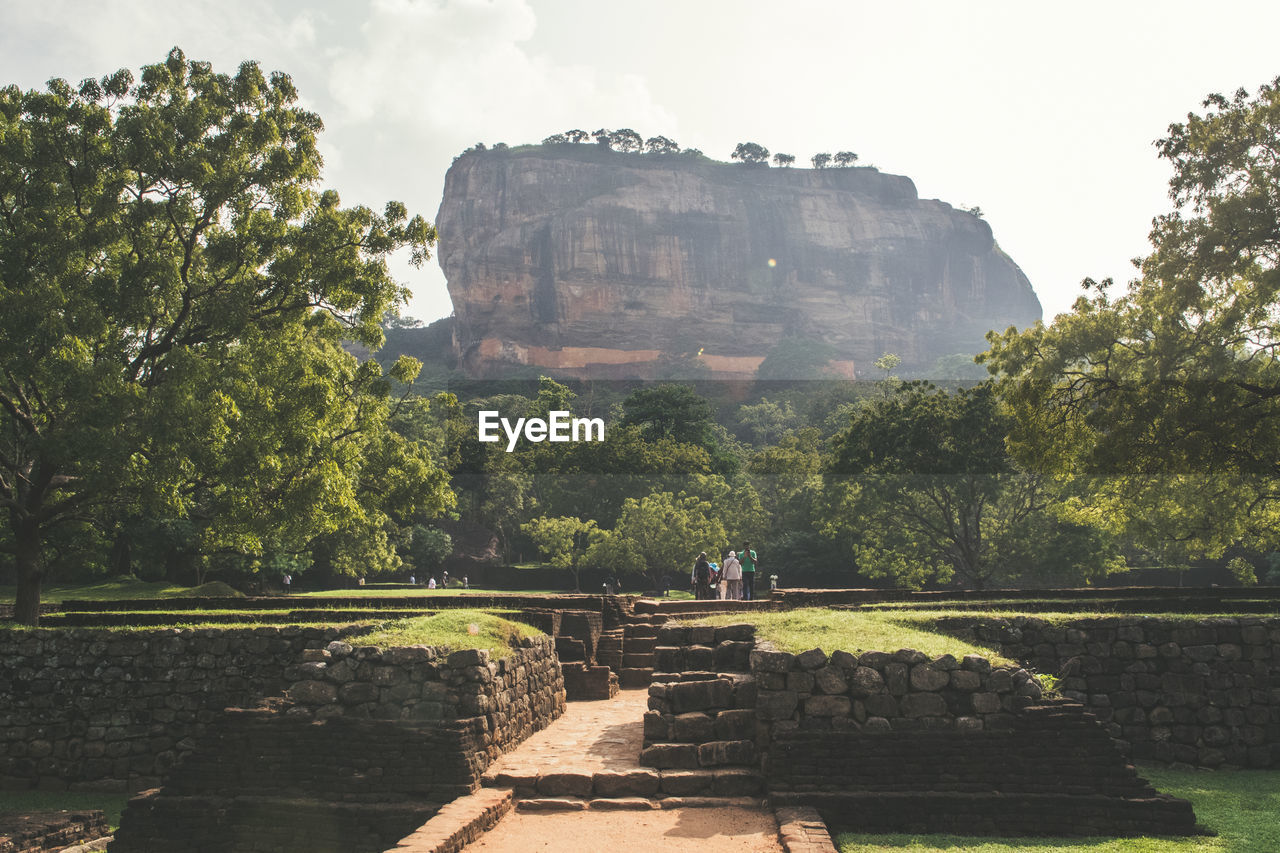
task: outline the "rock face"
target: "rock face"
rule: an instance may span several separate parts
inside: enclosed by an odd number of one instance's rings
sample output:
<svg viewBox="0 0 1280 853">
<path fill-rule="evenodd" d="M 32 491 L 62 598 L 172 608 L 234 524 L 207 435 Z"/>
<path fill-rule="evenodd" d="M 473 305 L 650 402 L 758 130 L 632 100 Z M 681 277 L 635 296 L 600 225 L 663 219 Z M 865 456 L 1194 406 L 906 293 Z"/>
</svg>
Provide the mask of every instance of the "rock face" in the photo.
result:
<svg viewBox="0 0 1280 853">
<path fill-rule="evenodd" d="M 908 367 L 927 368 L 940 356 L 981 351 L 986 330 L 1028 325 L 1040 317 L 1040 305 L 1025 275 L 996 244 L 986 221 L 936 200 L 920 200 L 912 180 L 866 168 L 807 170 L 717 163 L 695 155 L 622 154 L 588 143 L 465 153 L 450 167 L 436 224 L 440 233 L 439 255 L 455 310 L 454 343 L 461 362 L 472 375 L 496 375 L 522 364 L 590 377 L 652 377 L 682 356 L 718 377 L 749 377 L 783 337 L 833 347 L 832 369 L 843 375 L 870 374 L 871 362 L 884 352 L 896 352 Z"/>
</svg>

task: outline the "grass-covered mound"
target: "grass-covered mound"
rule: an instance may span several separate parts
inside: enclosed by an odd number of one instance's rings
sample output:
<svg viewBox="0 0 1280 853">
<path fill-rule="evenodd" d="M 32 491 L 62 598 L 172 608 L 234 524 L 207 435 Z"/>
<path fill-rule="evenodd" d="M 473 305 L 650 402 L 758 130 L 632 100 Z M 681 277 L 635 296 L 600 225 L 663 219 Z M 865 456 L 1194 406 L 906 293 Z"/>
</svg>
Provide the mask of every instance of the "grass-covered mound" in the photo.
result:
<svg viewBox="0 0 1280 853">
<path fill-rule="evenodd" d="M 186 597 L 199 598 L 203 597 L 214 598 L 245 598 L 244 594 L 224 582 L 218 581 L 211 581 L 196 587 L 187 588 L 175 593 L 174 597 Z"/>
<path fill-rule="evenodd" d="M 476 609 L 455 609 L 426 616 L 397 620 L 382 624 L 373 631 L 352 641 L 361 645 L 378 646 L 384 648 L 423 645 L 454 650 L 475 648 L 488 650 L 492 658 L 506 657 L 514 652 L 523 638 L 538 635 L 537 629 L 494 613 Z"/>
<path fill-rule="evenodd" d="M 698 619 L 698 623 L 720 625 L 750 622 L 757 626 L 757 639 L 770 643 L 784 651 L 798 653 L 817 647 L 829 653 L 839 650 L 855 653 L 870 651 L 892 652 L 905 648 L 915 649 L 933 657 L 949 654 L 959 658 L 969 654 L 982 655 L 997 664 L 1013 664 L 990 648 L 965 641 L 937 631 L 929 621 L 930 615 L 862 610 L 834 610 L 822 608 L 803 608 L 790 611 L 736 613 Z"/>
</svg>

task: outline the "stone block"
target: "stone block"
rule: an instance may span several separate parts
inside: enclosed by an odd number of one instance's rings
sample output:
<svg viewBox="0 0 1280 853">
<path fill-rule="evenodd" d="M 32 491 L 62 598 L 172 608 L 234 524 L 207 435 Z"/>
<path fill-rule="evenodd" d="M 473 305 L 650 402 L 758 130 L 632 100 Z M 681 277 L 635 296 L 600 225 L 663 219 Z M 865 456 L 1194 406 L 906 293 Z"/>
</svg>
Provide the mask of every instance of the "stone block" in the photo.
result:
<svg viewBox="0 0 1280 853">
<path fill-rule="evenodd" d="M 947 711 L 946 702 L 942 696 L 936 693 L 928 692 L 911 693 L 901 698 L 900 707 L 903 714 L 908 717 L 915 718 L 946 715 Z"/>
<path fill-rule="evenodd" d="M 795 656 L 789 653 L 769 650 L 755 649 L 750 654 L 751 670 L 766 673 L 780 673 L 785 674 L 791 670 Z"/>
<path fill-rule="evenodd" d="M 838 666 L 829 664 L 814 672 L 814 683 L 817 689 L 823 693 L 831 695 L 837 695 L 844 694 L 848 689 L 848 682 L 843 669 Z"/>
<path fill-rule="evenodd" d="M 745 765 L 754 764 L 756 760 L 755 742 L 748 740 L 737 741 L 712 741 L 698 745 L 698 763 L 704 767 L 717 767 L 725 765 Z"/>
<path fill-rule="evenodd" d="M 735 768 L 725 768 L 715 770 L 712 792 L 715 796 L 724 797 L 739 797 L 756 795 L 763 792 L 763 779 L 758 772 L 749 769 Z"/>
<path fill-rule="evenodd" d="M 716 627 L 714 635 L 715 642 L 720 643 L 727 641 L 753 643 L 755 636 L 755 625 L 748 623 Z"/>
<path fill-rule="evenodd" d="M 848 679 L 850 695 L 856 698 L 861 698 L 884 692 L 886 688 L 884 677 L 876 669 L 866 666 L 858 666 L 852 670 Z"/>
<path fill-rule="evenodd" d="M 756 712 L 760 719 L 768 721 L 785 720 L 791 718 L 795 711 L 798 703 L 798 697 L 795 692 L 783 690 L 759 690 L 757 694 Z"/>
<path fill-rule="evenodd" d="M 659 742 L 669 741 L 673 738 L 672 729 L 674 719 L 672 715 L 663 714 L 656 711 L 646 711 L 643 717 L 643 736 L 646 741 Z"/>
<path fill-rule="evenodd" d="M 660 789 L 662 793 L 673 796 L 693 796 L 711 793 L 715 775 L 705 771 L 664 770 L 660 773 Z"/>
<path fill-rule="evenodd" d="M 867 716 L 891 718 L 899 716 L 898 700 L 886 693 L 868 695 L 862 702 Z"/>
<path fill-rule="evenodd" d="M 698 746 L 693 744 L 668 744 L 655 744 L 641 750 L 639 761 L 641 765 L 663 769 L 671 768 L 688 769 L 698 768 Z"/>
<path fill-rule="evenodd" d="M 1002 706 L 999 695 L 994 693 L 984 692 L 986 693 L 974 693 L 971 698 L 971 701 L 974 712 L 980 714 L 988 714 L 1000 712 Z"/>
<path fill-rule="evenodd" d="M 809 693 L 813 692 L 814 684 L 814 677 L 811 672 L 800 670 L 794 670 L 786 674 L 786 689 L 800 693 Z"/>
<path fill-rule="evenodd" d="M 295 683 L 289 688 L 288 695 L 293 701 L 305 705 L 319 705 L 330 704 L 337 701 L 338 689 L 335 685 L 324 681 L 309 680 Z"/>
<path fill-rule="evenodd" d="M 702 743 L 713 739 L 715 732 L 715 719 L 700 711 L 678 714 L 673 719 L 673 735 L 672 740 L 679 742 Z"/>
<path fill-rule="evenodd" d="M 660 789 L 660 775 L 658 771 L 649 769 L 622 771 L 598 771 L 593 774 L 593 790 L 597 797 L 617 797 L 626 796 L 647 797 L 655 795 Z"/>
<path fill-rule="evenodd" d="M 894 661 L 884 664 L 884 680 L 890 694 L 897 696 L 905 695 L 909 690 L 909 667 L 904 663 Z"/>
<path fill-rule="evenodd" d="M 806 670 L 816 670 L 826 665 L 828 659 L 826 654 L 821 648 L 814 648 L 797 655 L 795 661 L 797 665 Z"/>
<path fill-rule="evenodd" d="M 714 723 L 715 738 L 719 740 L 741 740 L 753 737 L 756 723 L 756 714 L 754 709 L 733 709 L 719 712 L 716 717 Z"/>
<path fill-rule="evenodd" d="M 585 798 L 591 796 L 593 784 L 593 776 L 585 773 L 561 772 L 557 773 L 540 773 L 537 778 L 536 789 L 539 794 L 550 796 L 569 796 Z"/>
<path fill-rule="evenodd" d="M 706 625 L 696 625 L 689 628 L 689 638 L 688 642 L 691 644 L 709 646 L 715 643 L 715 627 Z"/>
<path fill-rule="evenodd" d="M 930 692 L 940 690 L 950 683 L 950 672 L 937 669 L 932 663 L 922 663 L 911 667 L 909 679 L 913 690 Z"/>
<path fill-rule="evenodd" d="M 681 682 L 668 685 L 668 697 L 674 713 L 680 714 L 692 711 L 703 711 L 715 709 L 726 709 L 733 706 L 733 688 L 730 681 L 718 679 L 714 680 Z"/>
<path fill-rule="evenodd" d="M 804 701 L 804 713 L 809 716 L 829 717 L 834 716 L 847 716 L 851 710 L 851 701 L 848 696 L 838 695 L 814 695 Z"/>
<path fill-rule="evenodd" d="M 976 672 L 962 669 L 950 672 L 950 686 L 957 690 L 965 692 L 972 692 L 978 690 L 981 686 L 981 676 Z"/>
</svg>

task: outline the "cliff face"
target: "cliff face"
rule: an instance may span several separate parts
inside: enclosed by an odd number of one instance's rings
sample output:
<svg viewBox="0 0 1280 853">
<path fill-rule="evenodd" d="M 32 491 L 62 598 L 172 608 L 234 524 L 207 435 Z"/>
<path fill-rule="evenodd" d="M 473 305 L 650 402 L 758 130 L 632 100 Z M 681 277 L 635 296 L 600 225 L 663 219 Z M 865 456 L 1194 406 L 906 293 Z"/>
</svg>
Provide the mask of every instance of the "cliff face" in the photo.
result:
<svg viewBox="0 0 1280 853">
<path fill-rule="evenodd" d="M 458 158 L 448 173 L 438 218 L 439 255 L 456 313 L 455 346 L 469 373 L 494 375 L 521 363 L 584 376 L 653 376 L 671 357 L 700 355 L 701 366 L 722 377 L 748 377 L 785 335 L 833 346 L 839 373 L 868 375 L 872 361 L 885 351 L 897 353 L 907 366 L 926 367 L 942 354 L 979 352 L 987 329 L 1027 325 L 1040 317 L 1040 305 L 1025 275 L 996 245 L 985 221 L 938 201 L 920 200 L 910 179 L 865 168 L 806 170 L 715 163 L 687 155 L 621 154 L 586 144 L 471 153 Z"/>
</svg>

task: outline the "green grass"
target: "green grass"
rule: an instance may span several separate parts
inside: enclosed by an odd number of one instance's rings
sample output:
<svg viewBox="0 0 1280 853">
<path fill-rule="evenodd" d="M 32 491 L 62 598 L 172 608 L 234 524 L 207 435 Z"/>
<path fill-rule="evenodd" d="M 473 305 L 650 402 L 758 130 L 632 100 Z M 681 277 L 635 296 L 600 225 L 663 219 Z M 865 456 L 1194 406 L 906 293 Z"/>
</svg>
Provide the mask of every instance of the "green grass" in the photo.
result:
<svg viewBox="0 0 1280 853">
<path fill-rule="evenodd" d="M 26 813 L 46 811 L 102 809 L 113 832 L 119 826 L 120 816 L 130 796 L 126 794 L 112 794 L 85 792 L 49 792 L 33 791 L 0 791 L 0 814 Z"/>
<path fill-rule="evenodd" d="M 958 658 L 968 654 L 981 655 L 998 664 L 1013 664 L 990 648 L 967 642 L 932 630 L 926 618 L 908 619 L 905 614 L 858 610 L 830 610 L 822 608 L 803 608 L 784 612 L 745 612 L 697 619 L 699 623 L 720 625 L 749 622 L 757 624 L 757 636 L 782 650 L 797 653 L 816 647 L 829 653 L 839 650 L 855 653 L 872 650 L 890 652 L 905 648 L 915 649 L 934 657 L 951 654 Z"/>
<path fill-rule="evenodd" d="M 475 648 L 489 650 L 492 658 L 501 658 L 512 654 L 519 640 L 539 634 L 535 629 L 522 623 L 511 621 L 491 612 L 474 609 L 456 609 L 427 616 L 398 620 L 383 624 L 372 632 L 353 641 L 363 646 L 397 647 L 415 645 L 446 647 L 452 650 Z"/>
<path fill-rule="evenodd" d="M 923 607 L 915 603 L 883 603 L 863 605 L 858 609 L 863 611 L 900 615 L 913 620 L 922 620 L 946 618 L 1010 618 L 1016 616 L 1039 619 L 1050 623 L 1059 624 L 1081 619 L 1125 617 L 1170 620 L 1197 621 L 1209 618 L 1237 618 L 1256 617 L 1261 614 L 1216 612 L 1208 613 L 1168 612 L 1153 613 L 1141 612 L 1137 613 L 1112 610 L 1046 611 L 1040 612 L 1026 608 L 1027 602 L 1012 602 L 992 601 L 982 603 L 986 605 L 980 609 L 967 609 L 941 606 L 937 607 Z"/>
<path fill-rule="evenodd" d="M 42 601 L 53 602 L 76 600 L 107 601 L 127 599 L 158 599 L 193 595 L 193 588 L 164 582 L 148 582 L 130 578 L 115 578 L 91 584 L 43 587 L 41 594 Z M 0 600 L 14 602 L 16 587 L 10 586 L 0 586 Z"/>
<path fill-rule="evenodd" d="M 475 595 L 480 596 L 505 595 L 559 595 L 572 594 L 564 590 L 502 590 L 478 588 L 474 587 L 465 590 L 461 588 L 437 589 L 432 590 L 422 586 L 411 588 L 379 588 L 375 586 L 330 590 L 321 590 L 290 594 L 290 598 L 304 599 L 313 598 L 384 598 L 421 597 L 425 598 Z"/>
<path fill-rule="evenodd" d="M 1219 834 L 1215 837 L 1114 839 L 1110 838 L 993 838 L 946 835 L 880 835 L 840 833 L 834 838 L 840 853 L 872 853 L 891 850 L 936 851 L 948 853 L 1011 853 L 1028 850 L 1044 853 L 1199 853 L 1203 851 L 1228 851 L 1232 853 L 1263 853 L 1280 849 L 1280 771 L 1182 771 L 1144 766 L 1139 771 L 1160 791 L 1191 800 L 1200 824 Z"/>
</svg>

